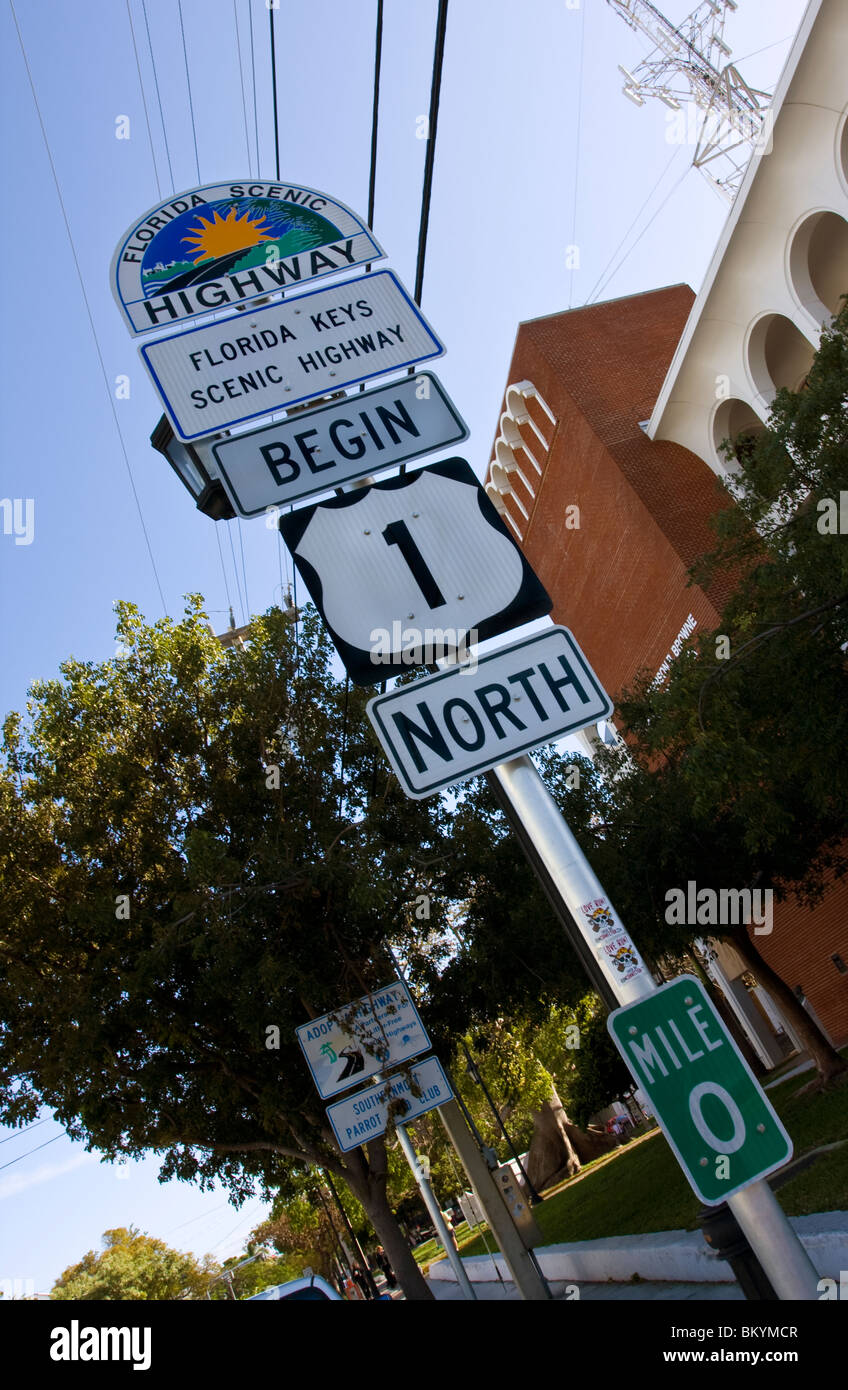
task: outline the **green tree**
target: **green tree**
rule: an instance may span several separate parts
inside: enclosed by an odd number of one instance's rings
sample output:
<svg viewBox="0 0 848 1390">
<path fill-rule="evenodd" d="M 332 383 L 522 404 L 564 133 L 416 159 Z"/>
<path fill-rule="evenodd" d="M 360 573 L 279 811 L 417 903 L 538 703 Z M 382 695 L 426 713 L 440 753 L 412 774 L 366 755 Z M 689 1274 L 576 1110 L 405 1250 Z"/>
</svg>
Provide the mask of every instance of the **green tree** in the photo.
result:
<svg viewBox="0 0 848 1390">
<path fill-rule="evenodd" d="M 218 1271 L 218 1265 L 208 1256 L 200 1263 L 191 1255 L 170 1248 L 163 1242 L 131 1227 L 107 1230 L 103 1236 L 101 1251 L 90 1250 L 78 1263 L 67 1268 L 54 1284 L 49 1297 L 55 1300 L 160 1301 L 202 1297 L 210 1281 Z"/>
<path fill-rule="evenodd" d="M 7 717 L 0 763 L 0 1113 L 9 1124 L 31 1119 L 42 1103 L 76 1136 L 111 1158 L 153 1150 L 164 1157 L 160 1176 L 226 1185 L 237 1205 L 256 1190 L 268 1197 L 288 1191 L 294 1173 L 309 1165 L 324 1166 L 346 1182 L 372 1221 L 409 1298 L 431 1297 L 387 1204 L 387 1151 L 382 1138 L 341 1157 L 295 1038 L 295 1026 L 378 987 L 395 974 L 383 942 L 439 931 L 439 910 L 420 922 L 411 908 L 425 873 L 418 860 L 442 856 L 448 814 L 439 801 L 412 803 L 388 776 L 364 714 L 366 694 L 332 677 L 332 649 L 311 609 L 296 630 L 278 608 L 252 621 L 250 643 L 224 651 L 210 632 L 198 598 L 191 598 L 182 621 L 146 625 L 132 604 L 118 604 L 119 658 L 98 664 L 67 660 L 58 679 L 34 683 L 25 719 Z"/>
<path fill-rule="evenodd" d="M 693 879 L 699 884 L 772 889 L 776 897 L 816 905 L 830 883 L 848 869 L 848 761 L 841 753 L 848 744 L 848 543 L 832 522 L 848 477 L 848 421 L 844 385 L 848 374 L 848 306 L 824 334 L 803 391 L 778 391 L 766 429 L 740 446 L 727 443 L 726 454 L 733 471 L 726 486 L 736 505 L 721 507 L 715 519 L 717 546 L 693 571 L 701 583 L 724 585 L 727 592 L 718 629 L 690 643 L 659 688 L 646 675 L 618 700 L 630 751 L 608 754 L 609 805 L 594 827 L 596 862 L 609 879 L 614 898 L 643 946 L 657 954 L 697 935 L 728 936 L 756 975 L 774 995 L 827 1080 L 845 1066 L 742 926 L 734 930 L 672 927 L 665 923 L 666 892 Z"/>
</svg>

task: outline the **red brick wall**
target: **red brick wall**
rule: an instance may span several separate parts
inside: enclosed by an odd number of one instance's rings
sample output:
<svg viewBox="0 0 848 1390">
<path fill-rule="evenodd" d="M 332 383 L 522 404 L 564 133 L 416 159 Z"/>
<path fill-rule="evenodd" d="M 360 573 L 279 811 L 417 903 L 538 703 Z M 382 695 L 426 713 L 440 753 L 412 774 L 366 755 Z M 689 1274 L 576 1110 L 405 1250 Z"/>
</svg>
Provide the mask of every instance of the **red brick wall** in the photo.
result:
<svg viewBox="0 0 848 1390">
<path fill-rule="evenodd" d="M 513 487 L 530 517 L 525 520 L 512 497 L 507 497 L 507 512 L 515 520 L 525 553 L 553 598 L 552 619 L 571 627 L 606 689 L 615 697 L 643 667 L 656 673 L 690 613 L 707 629 L 715 628 L 724 595 L 719 586 L 711 595 L 687 583 L 687 567 L 715 541 L 708 518 L 727 502 L 719 494 L 714 473 L 698 456 L 669 441 L 650 441 L 639 426 L 649 418 L 695 296 L 687 286 L 677 286 L 535 320 L 520 325 L 507 382 L 532 381 L 557 418 L 556 428 L 532 397 L 527 407 L 550 445 L 546 454 L 530 426 L 521 426 L 521 434 L 543 468 L 542 479 L 520 452 L 516 457 L 534 492 L 530 493 L 512 475 Z M 848 881 L 842 881 L 813 913 L 789 904 L 776 907 L 773 936 L 755 939 L 760 951 L 792 988 L 800 984 L 825 1026 L 841 1041 L 848 1036 L 848 976 L 840 975 L 830 958 L 836 951 L 848 962 Z M 580 507 L 579 530 L 566 527 L 568 505 Z"/>
</svg>

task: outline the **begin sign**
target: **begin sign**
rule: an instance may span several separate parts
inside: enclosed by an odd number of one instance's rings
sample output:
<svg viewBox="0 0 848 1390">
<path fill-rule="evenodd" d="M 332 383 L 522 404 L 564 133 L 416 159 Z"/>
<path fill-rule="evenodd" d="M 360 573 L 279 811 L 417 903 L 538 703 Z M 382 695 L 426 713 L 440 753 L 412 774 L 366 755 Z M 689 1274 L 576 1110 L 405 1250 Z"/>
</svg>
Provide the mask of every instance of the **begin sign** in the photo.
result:
<svg viewBox="0 0 848 1390">
<path fill-rule="evenodd" d="M 786 1163 L 792 1154 L 792 1141 L 697 978 L 684 974 L 643 999 L 609 1014 L 607 1023 L 610 1034 L 637 1083 L 646 1095 L 696 1195 L 707 1205 L 715 1205 Z"/>
</svg>

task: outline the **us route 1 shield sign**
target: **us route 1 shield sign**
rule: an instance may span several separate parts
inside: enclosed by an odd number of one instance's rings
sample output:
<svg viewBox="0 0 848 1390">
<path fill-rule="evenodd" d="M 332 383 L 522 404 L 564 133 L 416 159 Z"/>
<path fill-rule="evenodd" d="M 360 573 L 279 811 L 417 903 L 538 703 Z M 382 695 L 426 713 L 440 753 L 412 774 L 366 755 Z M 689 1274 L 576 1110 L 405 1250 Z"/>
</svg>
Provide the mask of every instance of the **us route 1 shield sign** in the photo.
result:
<svg viewBox="0 0 848 1390">
<path fill-rule="evenodd" d="M 383 748 L 408 797 L 425 798 L 444 787 L 476 775 L 521 753 L 611 716 L 613 707 L 569 630 L 562 627 L 553 627 L 461 666 L 456 666 L 374 698 L 366 710 Z"/>
<path fill-rule="evenodd" d="M 357 684 L 374 685 L 417 665 L 428 663 L 548 613 L 552 603 L 465 460 L 452 459 L 301 509 L 280 519 L 279 527 L 350 676 Z"/>
<path fill-rule="evenodd" d="M 347 1152 L 384 1133 L 387 1127 L 389 1107 L 395 1101 L 406 1107 L 395 1111 L 394 1120 L 399 1123 L 405 1123 L 453 1099 L 453 1092 L 441 1065 L 435 1057 L 430 1057 L 409 1070 L 420 1095 L 415 1096 L 409 1076 L 397 1075 L 335 1103 L 326 1111 L 341 1150 Z"/>
<path fill-rule="evenodd" d="M 684 974 L 638 1002 L 609 1013 L 607 1023 L 610 1034 L 640 1088 L 644 1091 L 696 1195 L 707 1205 L 715 1205 L 786 1163 L 792 1154 L 792 1141 L 697 978 Z"/>
<path fill-rule="evenodd" d="M 296 1028 L 296 1034 L 319 1093 L 325 1099 L 362 1082 L 382 1069 L 407 1060 L 429 1049 L 431 1042 L 404 982 L 394 981 L 386 987 Z"/>
<path fill-rule="evenodd" d="M 246 518 L 259 515 L 268 507 L 286 505 L 460 442 L 468 437 L 468 428 L 435 376 L 422 372 L 393 383 L 350 395 L 316 409 L 299 411 L 283 421 L 237 435 L 211 446 L 222 479 L 238 513 Z"/>
<path fill-rule="evenodd" d="M 199 187 L 173 195 L 138 218 L 120 240 L 113 259 L 110 277 L 114 294 L 133 334 L 166 328 L 179 321 L 241 303 L 383 258 L 384 253 L 363 221 L 345 205 L 316 190 L 282 182 L 243 180 Z"/>
<path fill-rule="evenodd" d="M 444 347 L 393 273 L 383 270 L 166 336 L 143 344 L 139 351 L 178 437 L 187 443 L 330 392 L 442 355 Z"/>
</svg>

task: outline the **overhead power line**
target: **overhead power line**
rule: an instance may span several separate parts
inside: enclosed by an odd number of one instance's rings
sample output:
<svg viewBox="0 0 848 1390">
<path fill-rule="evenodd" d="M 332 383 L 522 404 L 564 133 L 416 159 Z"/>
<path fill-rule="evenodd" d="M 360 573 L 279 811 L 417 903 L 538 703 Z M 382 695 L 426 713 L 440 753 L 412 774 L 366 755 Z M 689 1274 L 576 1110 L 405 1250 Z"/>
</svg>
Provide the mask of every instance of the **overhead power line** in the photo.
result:
<svg viewBox="0 0 848 1390">
<path fill-rule="evenodd" d="M 37 1127 L 46 1123 L 49 1117 L 33 1122 L 29 1125 L 23 1127 L 4 1139 L 0 1140 L 0 1145 L 15 1139 Z"/>
<path fill-rule="evenodd" d="M 60 1139 L 65 1137 L 64 1131 L 59 1134 L 12 1160 L 0 1166 L 1 1171 L 23 1160 Z"/>
<path fill-rule="evenodd" d="M 379 99 L 380 86 L 383 24 L 383 0 L 377 0 L 377 8 L 373 89 L 369 182 L 367 221 L 369 228 L 373 229 L 375 201 L 377 150 L 378 139 Z"/>
<path fill-rule="evenodd" d="M 101 371 L 135 503 L 161 602 L 166 615 L 168 611 L 132 471 L 116 408 L 115 401 L 106 369 L 73 237 L 49 140 L 38 100 L 34 81 L 13 0 L 10 0 L 10 6 L 39 124 L 61 211 Z"/>
<path fill-rule="evenodd" d="M 577 87 L 578 93 L 578 100 L 575 145 L 575 163 L 573 193 L 571 238 L 571 262 L 569 288 L 569 309 L 572 305 L 574 272 L 573 261 L 573 252 L 575 244 L 578 194 L 581 142 L 581 131 L 583 100 L 583 77 L 586 13 L 585 8 L 581 8 L 581 24 Z"/>
<path fill-rule="evenodd" d="M 415 302 L 420 305 L 423 285 L 433 177 L 442 74 L 448 7 L 448 0 L 439 0 L 431 88 L 430 107 L 428 121 L 428 137 L 424 173 L 414 296 Z"/>
<path fill-rule="evenodd" d="M 196 125 L 193 104 L 193 96 L 189 68 L 182 7 L 182 0 L 178 0 L 178 9 L 181 38 L 185 67 L 190 115 L 195 159 L 197 180 L 199 186 L 201 182 Z"/>
<path fill-rule="evenodd" d="M 248 169 L 249 176 L 253 177 L 250 140 L 249 135 L 246 97 L 238 18 L 237 0 L 233 0 L 233 15 L 237 45 L 237 57 L 241 89 L 242 105 L 245 138 L 247 151 Z"/>
<path fill-rule="evenodd" d="M 170 150 L 165 123 L 159 83 L 146 6 L 146 0 L 142 0 L 142 9 L 151 61 L 158 107 L 163 134 L 171 191 L 177 191 L 174 179 Z"/>
<path fill-rule="evenodd" d="M 156 160 L 148 109 L 142 76 L 139 56 L 132 16 L 130 0 L 126 0 L 126 6 L 141 96 L 145 119 L 158 198 L 161 202 L 162 193 Z"/>
<path fill-rule="evenodd" d="M 280 178 L 280 157 L 279 134 L 278 103 L 276 69 L 275 23 L 274 19 L 275 10 L 273 4 L 269 9 L 271 68 L 273 107 L 274 134 L 275 176 L 278 182 Z"/>
</svg>

